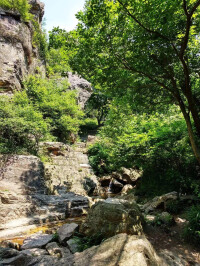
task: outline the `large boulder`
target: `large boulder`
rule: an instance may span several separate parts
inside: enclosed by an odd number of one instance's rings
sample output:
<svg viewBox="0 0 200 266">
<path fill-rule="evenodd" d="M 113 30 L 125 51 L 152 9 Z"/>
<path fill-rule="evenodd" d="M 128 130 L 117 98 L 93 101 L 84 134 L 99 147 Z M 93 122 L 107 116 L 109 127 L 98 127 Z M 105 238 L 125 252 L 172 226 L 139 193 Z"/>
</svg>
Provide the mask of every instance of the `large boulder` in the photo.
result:
<svg viewBox="0 0 200 266">
<path fill-rule="evenodd" d="M 175 202 L 178 198 L 178 193 L 176 192 L 171 192 L 160 196 L 158 196 L 149 201 L 143 205 L 142 204 L 141 208 L 146 214 L 155 212 L 155 211 L 159 209 L 160 210 L 166 210 L 167 204 L 168 202 L 174 200 Z"/>
<path fill-rule="evenodd" d="M 122 169 L 118 172 L 114 172 L 112 173 L 112 177 L 119 181 L 125 183 L 123 184 L 127 184 L 136 185 L 136 184 L 141 177 L 143 173 L 143 172 L 137 169 L 133 168 L 129 169 L 125 168 L 120 168 Z"/>
<path fill-rule="evenodd" d="M 74 266 L 89 266 L 87 265 L 96 266 L 104 266 L 102 265 L 111 266 L 160 266 L 166 264 L 163 264 L 148 240 L 143 236 L 130 236 L 126 234 L 119 234 L 115 236 L 104 241 L 101 245 L 92 247 L 88 249 L 81 253 L 76 253 L 74 260 Z"/>
<path fill-rule="evenodd" d="M 78 102 L 83 110 L 86 103 L 90 97 L 92 93 L 92 87 L 90 83 L 86 80 L 80 76 L 76 74 L 72 74 L 71 72 L 68 72 L 68 80 L 70 84 L 70 89 L 79 91 L 78 92 Z"/>
<path fill-rule="evenodd" d="M 99 234 L 103 237 L 110 237 L 120 233 L 124 233 L 131 234 L 141 235 L 143 231 L 143 227 L 142 226 L 144 222 L 143 217 L 138 208 L 135 202 L 131 202 L 131 203 L 125 200 L 117 199 L 112 199 L 110 198 L 104 201 L 100 201 L 93 205 L 84 223 L 81 225 L 80 232 L 88 236 L 93 236 L 91 235 Z"/>
</svg>

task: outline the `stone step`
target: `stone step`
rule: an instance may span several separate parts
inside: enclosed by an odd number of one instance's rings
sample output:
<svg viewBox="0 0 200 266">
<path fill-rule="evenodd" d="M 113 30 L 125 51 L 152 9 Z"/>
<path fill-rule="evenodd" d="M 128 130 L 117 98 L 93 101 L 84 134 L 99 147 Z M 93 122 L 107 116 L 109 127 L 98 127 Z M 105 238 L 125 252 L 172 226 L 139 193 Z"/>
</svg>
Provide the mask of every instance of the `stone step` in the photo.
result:
<svg viewBox="0 0 200 266">
<path fill-rule="evenodd" d="M 6 223 L 0 227 L 0 239 L 4 233 L 5 229 L 9 229 L 16 228 L 24 226 L 32 225 L 36 224 L 37 226 L 38 224 L 41 225 L 50 222 L 58 221 L 60 220 L 64 220 L 65 218 L 65 213 L 55 212 L 51 212 L 51 213 L 44 215 L 36 215 L 27 217 L 23 217 L 18 219 L 15 219 L 11 221 Z"/>
<path fill-rule="evenodd" d="M 25 217 L 18 219 L 12 220 L 12 221 L 5 224 L 3 229 L 0 229 L 0 239 L 3 238 L 13 235 L 15 236 L 20 233 L 25 232 L 31 229 L 36 228 L 40 225 L 41 225 L 53 222 L 60 221 L 65 219 L 65 214 L 56 212 L 52 212 L 51 214 L 38 216 L 37 215 L 29 217 Z"/>
</svg>

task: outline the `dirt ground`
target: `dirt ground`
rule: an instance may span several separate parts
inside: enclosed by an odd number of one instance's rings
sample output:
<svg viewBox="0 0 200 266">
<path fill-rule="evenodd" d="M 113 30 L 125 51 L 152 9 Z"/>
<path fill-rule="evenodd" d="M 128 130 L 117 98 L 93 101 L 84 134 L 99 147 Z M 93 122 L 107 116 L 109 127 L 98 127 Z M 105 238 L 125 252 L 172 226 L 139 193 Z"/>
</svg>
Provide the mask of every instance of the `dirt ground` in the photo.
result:
<svg viewBox="0 0 200 266">
<path fill-rule="evenodd" d="M 187 264 L 187 266 L 189 266 L 196 265 L 194 266 L 200 265 L 200 247 L 185 242 L 181 236 L 185 223 L 186 222 L 182 219 L 176 216 L 175 220 L 176 224 L 168 230 L 158 227 L 148 227 L 146 231 L 146 235 L 148 239 L 151 243 L 157 252 L 159 252 L 165 249 L 170 251 L 178 257 L 179 257 L 185 260 Z"/>
</svg>

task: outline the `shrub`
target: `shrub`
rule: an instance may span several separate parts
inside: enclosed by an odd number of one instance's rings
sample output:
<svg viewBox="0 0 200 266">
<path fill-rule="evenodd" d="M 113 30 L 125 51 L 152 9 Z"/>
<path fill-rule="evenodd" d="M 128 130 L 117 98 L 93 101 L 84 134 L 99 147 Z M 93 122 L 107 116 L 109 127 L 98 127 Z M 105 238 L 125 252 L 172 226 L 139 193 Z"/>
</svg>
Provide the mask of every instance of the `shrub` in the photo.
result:
<svg viewBox="0 0 200 266">
<path fill-rule="evenodd" d="M 0 0 L 0 7 L 7 9 L 12 9 L 10 10 L 18 11 L 20 13 L 22 20 L 26 22 L 31 20 L 33 17 L 33 15 L 29 13 L 31 7 L 27 0 Z"/>
<path fill-rule="evenodd" d="M 38 150 L 38 145 L 39 141 L 48 140 L 55 140 L 67 142 L 70 142 L 70 134 L 78 134 L 80 124 L 83 113 L 77 103 L 76 93 L 72 91 L 67 91 L 68 85 L 67 81 L 58 82 L 53 80 L 42 79 L 40 76 L 35 77 L 31 76 L 24 84 L 25 89 L 23 91 L 15 93 L 13 98 L 7 97 L 0 97 L 0 153 L 11 153 L 26 152 L 36 154 Z"/>
<path fill-rule="evenodd" d="M 188 224 L 185 229 L 184 236 L 187 241 L 193 242 L 197 244 L 200 244 L 200 206 L 198 205 L 195 206 L 195 205 L 190 208 L 190 209 L 187 213 L 187 219 L 189 223 Z"/>
<path fill-rule="evenodd" d="M 20 105 L 15 103 L 15 100 L 11 100 L 7 97 L 1 97 L 0 100 L 0 153 L 31 153 L 36 154 L 38 149 L 38 144 L 40 140 L 48 138 L 53 139 L 53 138 L 50 134 L 50 126 L 48 122 L 44 120 L 42 115 L 39 111 L 35 109 L 33 105 L 29 104 L 25 105 Z"/>
<path fill-rule="evenodd" d="M 93 145 L 89 150 L 90 162 L 93 167 L 96 174 L 101 175 L 118 170 L 122 167 L 130 168 L 135 167 L 143 170 L 143 177 L 141 180 L 139 188 L 137 192 L 141 195 L 151 196 L 158 195 L 175 190 L 185 192 L 191 191 L 191 184 L 197 175 L 195 162 L 189 142 L 185 123 L 182 116 L 176 107 L 171 108 L 166 114 L 159 113 L 147 114 L 135 114 L 129 107 L 117 106 L 113 105 L 108 115 L 105 125 L 100 132 L 101 140 Z"/>
<path fill-rule="evenodd" d="M 51 132 L 57 139 L 61 141 L 65 141 L 69 142 L 71 133 L 77 135 L 79 128 L 81 124 L 81 120 L 83 116 L 83 113 L 77 103 L 76 92 L 74 91 L 67 90 L 69 86 L 67 80 L 62 80 L 60 81 L 51 79 L 53 80 L 42 79 L 38 77 L 31 76 L 25 83 L 25 88 L 27 96 L 34 105 L 43 115 L 44 119 L 48 121 L 51 126 Z"/>
<path fill-rule="evenodd" d="M 84 133 L 88 133 L 88 131 L 95 130 L 97 130 L 98 126 L 98 123 L 96 118 L 91 118 L 87 117 L 83 119 L 81 127 L 81 132 Z"/>
</svg>

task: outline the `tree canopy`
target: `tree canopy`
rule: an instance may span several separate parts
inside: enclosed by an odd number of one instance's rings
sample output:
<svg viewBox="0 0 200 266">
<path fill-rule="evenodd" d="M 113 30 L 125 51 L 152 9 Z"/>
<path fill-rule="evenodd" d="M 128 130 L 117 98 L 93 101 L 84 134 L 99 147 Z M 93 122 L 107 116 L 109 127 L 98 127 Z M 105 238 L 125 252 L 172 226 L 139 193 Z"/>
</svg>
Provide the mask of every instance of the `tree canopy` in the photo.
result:
<svg viewBox="0 0 200 266">
<path fill-rule="evenodd" d="M 72 64 L 75 70 L 92 80 L 93 84 L 100 85 L 107 93 L 121 96 L 125 95 L 130 95 L 130 99 L 135 105 L 139 101 L 140 103 L 145 102 L 145 108 L 148 109 L 148 104 L 156 106 L 174 104 L 179 106 L 186 122 L 189 136 L 193 151 L 198 161 L 200 162 L 200 154 L 197 137 L 200 136 L 200 125 L 199 106 L 200 95 L 199 84 L 200 80 L 199 73 L 199 52 L 200 44 L 199 40 L 200 20 L 200 1 L 188 0 L 171 0 L 163 1 L 151 0 L 147 1 L 127 0 L 91 0 L 87 1 L 83 12 L 79 12 L 77 16 L 79 20 L 78 30 L 79 36 L 76 53 L 73 59 Z"/>
</svg>

